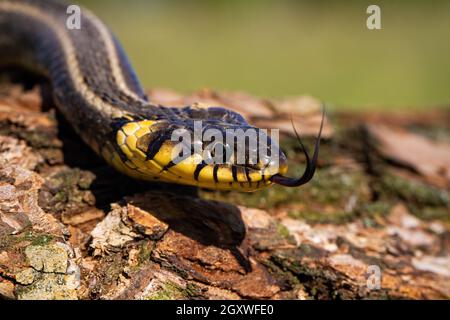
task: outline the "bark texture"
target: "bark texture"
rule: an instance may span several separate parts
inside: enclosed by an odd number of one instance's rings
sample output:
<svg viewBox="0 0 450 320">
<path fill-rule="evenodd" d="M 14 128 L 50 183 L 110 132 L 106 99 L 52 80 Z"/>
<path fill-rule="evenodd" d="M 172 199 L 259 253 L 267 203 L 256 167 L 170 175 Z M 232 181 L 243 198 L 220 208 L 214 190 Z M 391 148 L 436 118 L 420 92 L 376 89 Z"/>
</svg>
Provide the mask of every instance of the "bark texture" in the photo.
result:
<svg viewBox="0 0 450 320">
<path fill-rule="evenodd" d="M 39 83 L 28 90 L 19 85 L 0 85 L 0 297 L 10 299 L 358 299 L 412 298 L 417 299 L 448 299 L 450 295 L 450 222 L 449 201 L 450 179 L 450 112 L 441 110 L 418 113 L 330 113 L 325 127 L 318 172 L 312 183 L 298 189 L 276 187 L 252 194 L 208 191 L 185 187 L 137 182 L 116 173 L 86 147 L 52 106 L 44 85 Z M 149 91 L 150 99 L 167 105 L 182 106 L 195 102 L 226 106 L 243 114 L 251 123 L 264 128 L 280 128 L 283 146 L 289 156 L 291 175 L 299 174 L 305 165 L 290 122 L 291 114 L 302 136 L 310 147 L 320 123 L 321 109 L 317 99 L 305 96 L 282 100 L 262 99 L 241 93 L 204 90 L 186 97 L 162 88 Z"/>
</svg>

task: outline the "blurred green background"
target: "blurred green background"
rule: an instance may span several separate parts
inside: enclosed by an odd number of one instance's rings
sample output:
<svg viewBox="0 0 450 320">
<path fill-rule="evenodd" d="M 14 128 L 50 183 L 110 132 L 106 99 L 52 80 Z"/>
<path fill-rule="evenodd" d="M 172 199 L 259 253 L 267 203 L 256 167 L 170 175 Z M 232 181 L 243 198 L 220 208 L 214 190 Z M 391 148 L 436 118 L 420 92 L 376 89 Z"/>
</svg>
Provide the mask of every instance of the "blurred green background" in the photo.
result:
<svg viewBox="0 0 450 320">
<path fill-rule="evenodd" d="M 195 1 L 167 0 L 78 0 L 77 3 L 87 6 L 105 21 L 120 39 L 132 62 L 144 87 L 167 87 L 186 92 L 207 87 L 217 89 L 246 91 L 260 96 L 277 97 L 305 94 L 313 95 L 337 108 L 413 108 L 446 107 L 450 105 L 450 1 L 353 1 L 233 0 L 199 0 Z M 381 6 L 382 31 L 366 29 L 367 8 L 371 3 Z"/>
</svg>

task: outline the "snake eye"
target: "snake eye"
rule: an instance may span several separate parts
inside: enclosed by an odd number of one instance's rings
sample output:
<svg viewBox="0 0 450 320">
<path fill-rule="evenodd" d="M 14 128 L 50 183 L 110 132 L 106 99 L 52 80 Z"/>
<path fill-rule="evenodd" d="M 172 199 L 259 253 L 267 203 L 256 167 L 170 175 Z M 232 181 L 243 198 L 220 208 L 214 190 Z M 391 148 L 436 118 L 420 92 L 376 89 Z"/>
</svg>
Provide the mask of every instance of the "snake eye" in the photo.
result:
<svg viewBox="0 0 450 320">
<path fill-rule="evenodd" d="M 158 135 L 155 133 L 151 132 L 151 133 L 146 134 L 138 138 L 136 143 L 136 147 L 140 150 L 145 153 L 147 153 L 150 144 L 156 139 Z"/>
</svg>

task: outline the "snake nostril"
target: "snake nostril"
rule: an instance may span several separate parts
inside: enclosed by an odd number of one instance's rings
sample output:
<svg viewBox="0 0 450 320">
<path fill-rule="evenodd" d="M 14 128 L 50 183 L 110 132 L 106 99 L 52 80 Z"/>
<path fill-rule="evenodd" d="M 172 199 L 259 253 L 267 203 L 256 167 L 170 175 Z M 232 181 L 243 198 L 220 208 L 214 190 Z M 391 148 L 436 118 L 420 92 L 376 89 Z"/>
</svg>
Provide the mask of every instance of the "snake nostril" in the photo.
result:
<svg viewBox="0 0 450 320">
<path fill-rule="evenodd" d="M 136 144 L 136 146 L 137 148 L 145 153 L 147 153 L 150 144 L 154 141 L 156 137 L 157 136 L 152 133 L 149 133 L 138 138 Z"/>
</svg>

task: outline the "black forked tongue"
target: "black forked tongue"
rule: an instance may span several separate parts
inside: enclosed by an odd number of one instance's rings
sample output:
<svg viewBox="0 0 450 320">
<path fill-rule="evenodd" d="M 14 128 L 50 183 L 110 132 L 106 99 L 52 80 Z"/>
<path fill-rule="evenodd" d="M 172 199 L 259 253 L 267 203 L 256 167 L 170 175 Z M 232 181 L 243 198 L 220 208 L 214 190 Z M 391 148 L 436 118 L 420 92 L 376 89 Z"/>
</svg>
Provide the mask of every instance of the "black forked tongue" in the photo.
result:
<svg viewBox="0 0 450 320">
<path fill-rule="evenodd" d="M 291 118 L 292 125 L 297 138 L 301 146 L 306 159 L 306 168 L 303 174 L 300 178 L 292 178 L 283 176 L 279 174 L 274 175 L 270 179 L 273 183 L 288 187 L 297 187 L 305 184 L 313 178 L 316 168 L 317 161 L 319 153 L 320 138 L 321 138 L 325 115 L 325 109 L 323 109 L 322 118 L 319 132 L 315 142 L 314 152 L 312 158 L 311 158 L 300 137 L 294 125 L 292 117 Z"/>
</svg>

